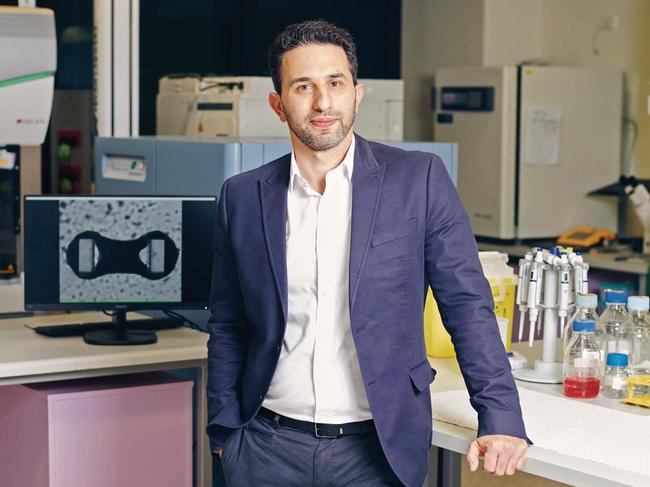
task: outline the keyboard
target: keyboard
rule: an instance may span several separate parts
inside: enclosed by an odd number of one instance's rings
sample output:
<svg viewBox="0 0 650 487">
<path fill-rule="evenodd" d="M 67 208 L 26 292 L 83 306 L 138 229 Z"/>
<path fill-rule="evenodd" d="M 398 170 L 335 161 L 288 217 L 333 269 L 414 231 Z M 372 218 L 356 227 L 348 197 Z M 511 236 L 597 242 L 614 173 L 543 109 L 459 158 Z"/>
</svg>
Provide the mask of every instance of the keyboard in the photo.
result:
<svg viewBox="0 0 650 487">
<path fill-rule="evenodd" d="M 98 322 L 96 323 L 82 323 L 58 325 L 37 326 L 32 328 L 35 332 L 50 337 L 61 337 L 82 336 L 87 332 L 109 330 L 114 328 L 113 322 Z M 173 318 L 151 318 L 147 319 L 130 319 L 126 321 L 126 328 L 129 330 L 160 330 L 176 328 L 182 326 L 185 320 Z"/>
</svg>

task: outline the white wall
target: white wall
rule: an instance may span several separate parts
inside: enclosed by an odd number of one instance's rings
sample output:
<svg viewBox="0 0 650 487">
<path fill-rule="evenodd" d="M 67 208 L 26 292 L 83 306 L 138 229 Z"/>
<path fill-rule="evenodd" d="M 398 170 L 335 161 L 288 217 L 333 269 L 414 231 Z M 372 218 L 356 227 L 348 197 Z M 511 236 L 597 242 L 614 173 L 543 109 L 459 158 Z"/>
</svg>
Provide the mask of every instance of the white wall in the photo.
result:
<svg viewBox="0 0 650 487">
<path fill-rule="evenodd" d="M 541 34 L 542 55 L 552 63 L 566 65 L 616 67 L 625 71 L 627 90 L 625 108 L 626 115 L 636 121 L 639 128 L 635 151 L 632 156 L 629 171 L 641 177 L 650 178 L 650 118 L 647 113 L 647 98 L 650 94 L 650 56 L 648 52 L 650 45 L 650 0 L 542 0 Z M 596 32 L 599 25 L 609 16 L 616 16 L 618 20 L 618 30 Z"/>
<path fill-rule="evenodd" d="M 402 0 L 402 26 L 401 67 L 402 77 L 405 82 L 405 105 L 404 132 L 406 140 L 432 140 L 433 132 L 433 121 L 430 106 L 430 91 L 433 84 L 433 76 L 435 68 L 468 65 L 476 65 L 482 62 L 483 11 L 484 7 L 483 0 Z"/>
<path fill-rule="evenodd" d="M 540 58 L 541 54 L 541 4 L 539 0 L 485 0 L 484 15 L 483 55 L 482 62 L 484 66 L 493 65 L 515 64 Z"/>
</svg>

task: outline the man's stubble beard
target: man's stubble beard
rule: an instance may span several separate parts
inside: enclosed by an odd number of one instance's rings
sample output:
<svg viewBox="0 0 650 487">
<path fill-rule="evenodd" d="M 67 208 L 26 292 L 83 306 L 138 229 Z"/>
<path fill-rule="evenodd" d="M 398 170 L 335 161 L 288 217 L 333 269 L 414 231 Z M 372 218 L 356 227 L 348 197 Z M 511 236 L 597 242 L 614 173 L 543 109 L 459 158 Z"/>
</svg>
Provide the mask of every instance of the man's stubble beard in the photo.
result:
<svg viewBox="0 0 650 487">
<path fill-rule="evenodd" d="M 356 96 L 353 105 L 348 116 L 341 112 L 330 112 L 311 116 L 304 119 L 301 123 L 297 123 L 285 112 L 289 128 L 296 136 L 302 142 L 313 150 L 318 151 L 324 151 L 335 147 L 343 141 L 351 129 L 355 119 Z M 310 123 L 311 119 L 319 117 L 334 118 L 340 123 L 335 123 L 332 132 L 324 134 L 318 134 L 311 128 Z"/>
</svg>

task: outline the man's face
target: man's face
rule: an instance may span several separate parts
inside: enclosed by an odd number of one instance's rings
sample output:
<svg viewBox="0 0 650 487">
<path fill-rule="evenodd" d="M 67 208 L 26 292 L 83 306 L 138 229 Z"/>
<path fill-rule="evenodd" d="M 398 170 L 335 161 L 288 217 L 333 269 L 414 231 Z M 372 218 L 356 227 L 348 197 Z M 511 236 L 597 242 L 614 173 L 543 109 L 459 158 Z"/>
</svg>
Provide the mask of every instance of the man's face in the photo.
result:
<svg viewBox="0 0 650 487">
<path fill-rule="evenodd" d="M 363 93 L 363 85 L 354 85 L 346 54 L 340 46 L 326 44 L 309 44 L 288 51 L 283 55 L 280 73 L 282 86 L 282 94 L 271 93 L 269 99 L 271 106 L 283 122 L 286 121 L 291 131 L 303 144 L 316 151 L 323 151 L 334 147 L 341 143 L 351 130 Z"/>
</svg>

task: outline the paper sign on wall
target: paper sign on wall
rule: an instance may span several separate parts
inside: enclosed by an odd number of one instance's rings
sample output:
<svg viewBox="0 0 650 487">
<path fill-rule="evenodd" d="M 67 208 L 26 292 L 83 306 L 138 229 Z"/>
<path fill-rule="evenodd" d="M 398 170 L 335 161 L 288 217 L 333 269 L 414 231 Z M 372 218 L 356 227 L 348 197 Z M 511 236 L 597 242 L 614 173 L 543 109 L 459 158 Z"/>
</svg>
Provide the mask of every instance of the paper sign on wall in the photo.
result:
<svg viewBox="0 0 650 487">
<path fill-rule="evenodd" d="M 529 165 L 554 165 L 559 164 L 561 121 L 562 112 L 560 107 L 530 106 L 527 112 L 527 132 L 526 163 Z"/>
</svg>

